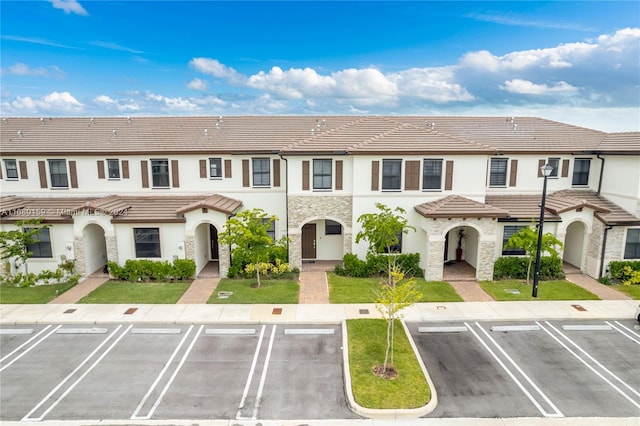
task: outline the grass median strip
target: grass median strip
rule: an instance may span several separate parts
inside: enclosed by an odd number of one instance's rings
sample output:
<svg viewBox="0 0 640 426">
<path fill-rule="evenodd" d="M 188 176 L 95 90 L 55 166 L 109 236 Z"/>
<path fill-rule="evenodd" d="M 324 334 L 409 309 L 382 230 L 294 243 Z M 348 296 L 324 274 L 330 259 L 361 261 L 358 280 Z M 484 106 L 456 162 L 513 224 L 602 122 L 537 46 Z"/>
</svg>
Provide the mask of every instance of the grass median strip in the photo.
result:
<svg viewBox="0 0 640 426">
<path fill-rule="evenodd" d="M 215 290 L 209 299 L 207 303 L 220 304 L 297 304 L 299 295 L 299 285 L 296 281 L 288 280 L 262 280 L 262 286 L 259 288 L 255 288 L 256 279 L 221 279 Z M 226 297 L 218 297 L 221 291 Z"/>
<path fill-rule="evenodd" d="M 18 287 L 7 285 L 0 286 L 0 304 L 45 304 L 49 302 L 74 286 L 74 283 L 63 283 L 61 284 L 44 285 L 27 287 Z"/>
<path fill-rule="evenodd" d="M 96 304 L 123 304 L 127 303 L 148 304 L 175 304 L 187 289 L 190 284 L 185 282 L 173 283 L 135 283 L 119 281 L 110 281 L 103 284 L 77 303 Z"/>
<path fill-rule="evenodd" d="M 347 321 L 349 360 L 349 367 L 353 393 L 355 401 L 363 407 L 375 409 L 403 409 L 423 407 L 431 400 L 431 391 L 402 325 L 399 321 L 395 321 L 395 344 L 394 367 L 398 372 L 398 376 L 391 380 L 382 378 L 373 373 L 373 366 L 383 364 L 386 346 L 386 321 L 379 319 L 356 319 Z"/>
<path fill-rule="evenodd" d="M 484 281 L 478 282 L 482 289 L 498 301 L 517 301 L 540 300 L 600 300 L 597 296 L 575 284 L 565 280 L 540 281 L 538 287 L 538 298 L 532 298 L 532 285 L 519 280 L 504 280 L 502 281 Z"/>
<path fill-rule="evenodd" d="M 328 278 L 330 293 L 330 302 L 338 304 L 343 303 L 374 303 L 375 299 L 374 289 L 379 288 L 381 280 L 385 279 L 380 277 L 364 278 L 359 278 L 339 276 L 333 273 L 329 273 Z M 448 283 L 441 281 L 427 281 L 423 279 L 416 279 L 416 289 L 423 295 L 419 302 L 461 302 L 463 300 Z"/>
</svg>

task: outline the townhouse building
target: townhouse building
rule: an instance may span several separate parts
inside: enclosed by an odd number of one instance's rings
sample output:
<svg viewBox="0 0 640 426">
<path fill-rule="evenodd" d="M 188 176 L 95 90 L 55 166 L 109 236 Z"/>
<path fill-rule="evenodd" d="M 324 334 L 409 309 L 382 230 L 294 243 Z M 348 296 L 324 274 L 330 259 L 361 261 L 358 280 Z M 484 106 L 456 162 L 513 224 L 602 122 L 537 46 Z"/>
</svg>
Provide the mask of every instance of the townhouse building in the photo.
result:
<svg viewBox="0 0 640 426">
<path fill-rule="evenodd" d="M 538 220 L 543 180 L 539 167 L 547 163 L 554 168 L 548 180 L 544 230 L 564 241 L 563 260 L 595 278 L 605 275 L 610 260 L 640 259 L 640 132 L 608 133 L 533 117 L 305 116 L 237 116 L 233 117 L 156 117 L 4 118 L 0 124 L 0 229 L 14 229 L 17 221 L 38 217 L 51 226 L 43 230 L 29 260 L 29 270 L 52 269 L 63 259 L 72 259 L 83 276 L 102 269 L 107 260 L 123 263 L 128 259 L 193 259 L 199 272 L 210 262 L 216 262 L 223 277 L 229 269 L 229 247 L 217 242 L 227 219 L 239 211 L 259 207 L 278 218 L 272 228 L 273 238 L 289 237 L 289 261 L 295 268 L 310 260 L 340 260 L 346 252 L 366 255 L 366 244 L 355 244 L 359 215 L 376 211 L 375 203 L 405 208 L 407 221 L 417 230 L 401 236 L 401 252 L 419 252 L 426 279 L 442 279 L 447 262 L 465 261 L 475 269 L 476 279 L 491 279 L 496 258 L 520 253 L 502 248 L 512 234 Z"/>
</svg>

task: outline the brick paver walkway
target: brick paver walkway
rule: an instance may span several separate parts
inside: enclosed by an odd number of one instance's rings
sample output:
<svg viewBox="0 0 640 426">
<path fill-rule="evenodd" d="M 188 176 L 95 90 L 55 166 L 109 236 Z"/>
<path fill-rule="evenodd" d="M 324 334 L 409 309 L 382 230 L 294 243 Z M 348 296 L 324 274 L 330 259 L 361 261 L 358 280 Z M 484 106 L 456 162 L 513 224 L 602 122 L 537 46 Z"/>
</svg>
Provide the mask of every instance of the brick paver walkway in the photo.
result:
<svg viewBox="0 0 640 426">
<path fill-rule="evenodd" d="M 100 276 L 96 277 L 88 277 L 48 303 L 53 304 L 74 304 L 86 296 L 101 285 L 108 281 L 110 277 L 104 276 Z"/>
<path fill-rule="evenodd" d="M 474 281 L 448 281 L 448 282 L 460 296 L 465 302 L 485 302 L 494 301 L 494 299 L 488 294 Z"/>
<path fill-rule="evenodd" d="M 577 285 L 594 294 L 603 300 L 630 300 L 631 297 L 608 286 L 602 284 L 596 280 L 582 273 L 567 273 L 565 278 L 569 281 Z"/>
<path fill-rule="evenodd" d="M 206 304 L 211 295 L 215 290 L 220 281 L 220 277 L 207 277 L 203 278 L 196 278 L 182 296 L 176 303 L 179 304 Z"/>
<path fill-rule="evenodd" d="M 326 271 L 312 271 L 306 272 L 304 271 L 300 273 L 300 283 L 299 304 L 329 304 L 329 295 Z"/>
</svg>

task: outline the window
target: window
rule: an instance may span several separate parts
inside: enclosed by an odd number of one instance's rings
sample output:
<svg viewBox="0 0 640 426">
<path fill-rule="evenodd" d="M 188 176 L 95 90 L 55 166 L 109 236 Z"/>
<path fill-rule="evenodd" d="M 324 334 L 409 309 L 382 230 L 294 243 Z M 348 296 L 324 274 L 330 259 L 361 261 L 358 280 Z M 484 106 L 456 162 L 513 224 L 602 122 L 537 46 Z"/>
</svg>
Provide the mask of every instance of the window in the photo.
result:
<svg viewBox="0 0 640 426">
<path fill-rule="evenodd" d="M 402 160 L 392 159 L 394 160 L 383 160 L 382 175 L 382 190 L 401 190 L 401 178 Z"/>
<path fill-rule="evenodd" d="M 342 233 L 342 228 L 341 224 L 332 220 L 325 220 L 325 235 L 341 235 Z"/>
<path fill-rule="evenodd" d="M 161 257 L 160 239 L 159 232 L 159 228 L 133 228 L 134 235 L 136 258 L 157 258 Z"/>
<path fill-rule="evenodd" d="M 272 220 L 268 218 L 263 218 L 262 221 L 263 224 L 267 225 L 267 235 L 273 240 L 271 241 L 275 241 L 275 221 Z"/>
<path fill-rule="evenodd" d="M 441 189 L 442 173 L 442 160 L 438 159 L 437 160 L 431 159 L 424 159 L 423 164 L 423 190 L 437 190 Z"/>
<path fill-rule="evenodd" d="M 120 179 L 120 163 L 118 159 L 107 159 L 108 177 L 110 179 Z"/>
<path fill-rule="evenodd" d="M 5 163 L 6 175 L 7 180 L 17 180 L 18 178 L 18 174 L 17 161 L 14 159 L 5 159 L 4 162 Z"/>
<path fill-rule="evenodd" d="M 209 177 L 212 178 L 222 178 L 222 159 L 220 158 L 209 158 Z"/>
<path fill-rule="evenodd" d="M 313 161 L 313 189 L 319 190 L 332 188 L 332 160 L 328 159 L 318 159 Z"/>
<path fill-rule="evenodd" d="M 167 159 L 151 159 L 152 181 L 153 187 L 170 187 L 169 172 L 169 163 Z"/>
<path fill-rule="evenodd" d="M 625 248 L 624 257 L 626 259 L 640 259 L 640 229 L 628 229 L 627 232 Z"/>
<path fill-rule="evenodd" d="M 398 242 L 394 245 L 390 246 L 388 250 L 385 246 L 384 250 L 384 253 L 402 253 L 402 243 L 403 233 L 402 231 L 397 234 L 397 236 Z"/>
<path fill-rule="evenodd" d="M 253 186 L 270 186 L 270 160 L 267 158 L 252 158 L 253 168 Z"/>
<path fill-rule="evenodd" d="M 490 173 L 489 186 L 506 186 L 507 170 L 507 164 L 508 160 L 503 158 L 492 158 L 490 165 Z"/>
<path fill-rule="evenodd" d="M 27 250 L 32 253 L 30 257 L 33 258 L 52 258 L 52 252 L 50 234 L 50 228 L 40 228 L 38 234 L 33 236 L 34 243 L 27 246 Z M 27 232 L 35 228 L 24 228 Z"/>
<path fill-rule="evenodd" d="M 52 160 L 48 160 L 50 173 L 51 185 L 52 188 L 68 188 L 68 178 L 67 173 L 66 160 L 61 160 L 56 159 Z"/>
<path fill-rule="evenodd" d="M 560 159 L 558 158 L 549 158 L 547 162 L 547 164 L 551 166 L 553 169 L 549 177 L 552 177 L 557 178 L 558 176 L 558 171 L 560 163 Z"/>
<path fill-rule="evenodd" d="M 508 225 L 504 227 L 503 233 L 502 250 L 502 255 L 524 255 L 525 253 L 524 249 L 514 248 L 510 248 L 506 249 L 505 246 L 510 238 L 515 234 L 525 227 L 520 225 L 512 226 L 514 225 Z"/>
<path fill-rule="evenodd" d="M 590 159 L 575 159 L 574 164 L 574 169 L 573 174 L 572 185 L 588 185 L 590 164 Z"/>
</svg>

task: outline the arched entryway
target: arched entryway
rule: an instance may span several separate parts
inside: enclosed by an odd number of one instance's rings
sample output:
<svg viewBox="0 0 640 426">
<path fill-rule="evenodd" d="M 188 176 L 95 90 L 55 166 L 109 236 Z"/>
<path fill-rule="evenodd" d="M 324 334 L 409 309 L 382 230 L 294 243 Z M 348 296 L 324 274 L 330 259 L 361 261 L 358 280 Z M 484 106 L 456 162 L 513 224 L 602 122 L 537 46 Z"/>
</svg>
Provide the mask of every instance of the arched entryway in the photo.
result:
<svg viewBox="0 0 640 426">
<path fill-rule="evenodd" d="M 330 219 L 317 219 L 304 224 L 302 227 L 301 244 L 301 257 L 303 262 L 313 262 L 317 260 L 342 260 L 344 253 L 344 227 L 340 222 Z"/>
<path fill-rule="evenodd" d="M 563 261 L 581 270 L 583 257 L 586 231 L 586 227 L 584 223 L 580 221 L 575 221 L 568 225 L 565 238 L 565 247 L 563 255 Z"/>
<path fill-rule="evenodd" d="M 220 248 L 218 238 L 218 229 L 211 223 L 206 222 L 200 224 L 196 227 L 194 233 L 195 239 L 195 247 L 194 260 L 196 263 L 196 273 L 199 275 L 205 274 L 215 276 L 219 275 Z"/>
<path fill-rule="evenodd" d="M 445 235 L 444 254 L 444 263 L 443 278 L 450 281 L 475 280 L 478 258 L 478 248 L 479 234 L 473 227 L 465 226 L 458 226 L 449 230 Z"/>
<path fill-rule="evenodd" d="M 112 260 L 117 261 L 117 259 L 108 259 L 105 232 L 101 226 L 97 224 L 88 224 L 83 230 L 83 245 L 85 260 L 85 272 L 89 275 L 97 272 L 101 273 L 108 260 Z"/>
</svg>

